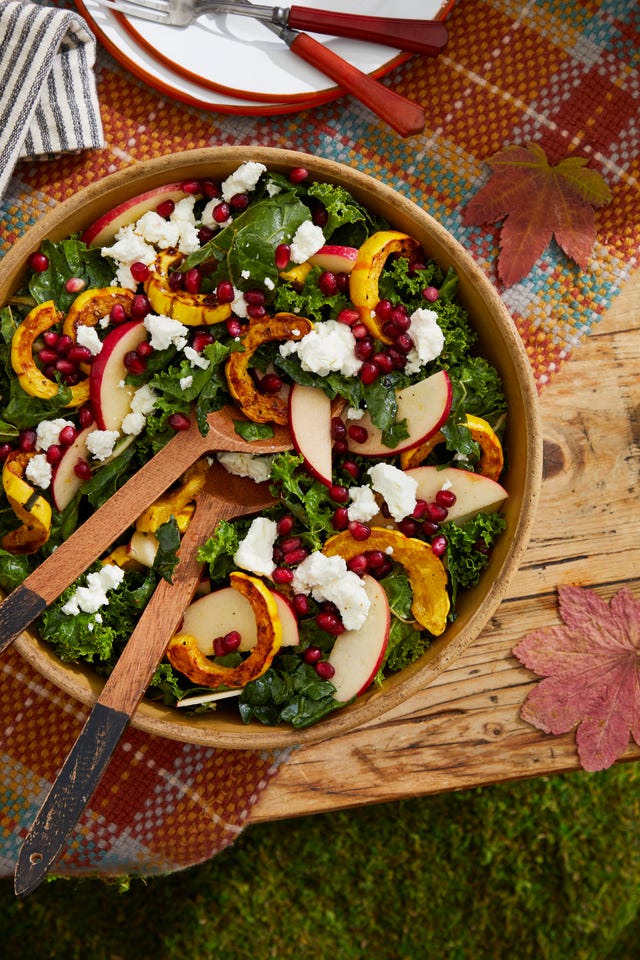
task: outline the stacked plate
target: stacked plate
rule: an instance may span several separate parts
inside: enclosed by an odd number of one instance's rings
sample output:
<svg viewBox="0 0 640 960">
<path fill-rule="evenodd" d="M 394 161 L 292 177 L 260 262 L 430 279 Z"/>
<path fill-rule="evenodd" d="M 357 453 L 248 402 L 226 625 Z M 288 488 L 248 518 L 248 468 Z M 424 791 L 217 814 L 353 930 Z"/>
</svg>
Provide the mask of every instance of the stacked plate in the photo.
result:
<svg viewBox="0 0 640 960">
<path fill-rule="evenodd" d="M 159 92 L 193 106 L 225 113 L 270 116 L 303 110 L 339 98 L 345 91 L 294 54 L 265 24 L 248 17 L 214 14 L 202 16 L 196 23 L 184 28 L 170 27 L 113 13 L 93 0 L 76 0 L 76 4 L 99 40 L 121 65 Z M 429 20 L 443 19 L 453 0 L 400 0 L 391 6 L 387 0 L 307 0 L 295 0 L 298 7 L 314 7 L 358 14 Z M 319 40 L 363 72 L 379 78 L 406 59 L 410 55 L 383 45 L 313 34 Z"/>
</svg>

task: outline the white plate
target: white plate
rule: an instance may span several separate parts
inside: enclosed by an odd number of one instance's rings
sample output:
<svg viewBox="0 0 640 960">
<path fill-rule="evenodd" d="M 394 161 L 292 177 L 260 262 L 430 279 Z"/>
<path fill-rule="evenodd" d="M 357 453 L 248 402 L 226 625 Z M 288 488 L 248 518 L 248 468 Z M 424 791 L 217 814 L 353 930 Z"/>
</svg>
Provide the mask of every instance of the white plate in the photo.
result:
<svg viewBox="0 0 640 960">
<path fill-rule="evenodd" d="M 124 66 L 153 86 L 196 105 L 242 113 L 281 113 L 325 102 L 342 93 L 326 76 L 290 52 L 287 46 L 264 25 L 250 18 L 225 15 L 205 17 L 185 29 L 172 28 L 137 19 L 121 18 L 110 13 L 92 0 L 79 0 L 78 5 L 106 47 Z M 379 75 L 405 59 L 407 55 L 386 46 L 313 34 L 316 38 L 364 72 Z M 422 19 L 442 18 L 452 4 L 438 0 L 402 0 L 393 6 L 392 16 Z M 389 0 L 349 0 L 349 12 L 380 16 L 389 15 Z M 321 6 L 326 9 L 344 10 L 344 0 L 300 0 L 299 6 Z M 256 108 L 256 103 L 271 104 L 271 109 Z"/>
</svg>

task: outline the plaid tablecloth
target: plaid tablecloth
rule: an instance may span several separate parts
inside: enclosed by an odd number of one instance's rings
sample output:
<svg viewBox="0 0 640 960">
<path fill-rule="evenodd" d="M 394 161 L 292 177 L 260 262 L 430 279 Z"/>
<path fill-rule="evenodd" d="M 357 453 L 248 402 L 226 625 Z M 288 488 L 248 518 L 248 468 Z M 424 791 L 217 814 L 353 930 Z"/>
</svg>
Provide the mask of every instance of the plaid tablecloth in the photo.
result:
<svg viewBox="0 0 640 960">
<path fill-rule="evenodd" d="M 169 100 L 143 85 L 99 49 L 97 80 L 106 148 L 55 160 L 19 164 L 0 207 L 0 254 L 50 207 L 91 182 L 139 160 L 186 149 L 224 144 L 258 144 L 303 150 L 351 165 L 397 188 L 441 221 L 469 250 L 495 282 L 520 331 L 541 390 L 596 324 L 637 265 L 640 248 L 640 70 L 640 8 L 634 0 L 486 0 L 459 0 L 449 18 L 450 42 L 437 60 L 414 57 L 387 77 L 389 85 L 426 106 L 427 124 L 423 135 L 402 141 L 349 96 L 309 111 L 272 118 L 228 115 L 198 110 Z M 207 750 L 128 730 L 103 781 L 55 868 L 59 875 L 165 874 L 206 860 L 231 843 L 243 827 L 252 806 L 289 756 L 284 750 L 270 754 Z M 462 208 L 489 176 L 487 159 L 504 146 L 538 141 L 553 163 L 571 154 L 584 157 L 606 178 L 614 200 L 597 213 L 598 238 L 590 266 L 581 271 L 552 245 L 524 281 L 504 291 L 497 278 L 498 227 L 463 227 Z M 0 749 L 2 768 L 0 803 L 0 875 L 11 875 L 21 840 L 87 714 L 86 708 L 68 698 L 10 651 L 0 661 Z"/>
</svg>

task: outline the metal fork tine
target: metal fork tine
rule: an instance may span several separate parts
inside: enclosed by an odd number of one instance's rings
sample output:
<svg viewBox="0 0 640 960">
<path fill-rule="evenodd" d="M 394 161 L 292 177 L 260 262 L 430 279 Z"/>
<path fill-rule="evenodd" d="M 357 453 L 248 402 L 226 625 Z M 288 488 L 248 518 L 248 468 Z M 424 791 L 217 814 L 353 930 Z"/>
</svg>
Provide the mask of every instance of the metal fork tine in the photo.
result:
<svg viewBox="0 0 640 960">
<path fill-rule="evenodd" d="M 98 4 L 108 10 L 143 18 L 168 20 L 171 14 L 172 6 L 171 0 L 133 0 L 133 2 L 127 2 L 127 0 L 117 0 L 117 3 L 112 0 L 93 0 Z"/>
</svg>

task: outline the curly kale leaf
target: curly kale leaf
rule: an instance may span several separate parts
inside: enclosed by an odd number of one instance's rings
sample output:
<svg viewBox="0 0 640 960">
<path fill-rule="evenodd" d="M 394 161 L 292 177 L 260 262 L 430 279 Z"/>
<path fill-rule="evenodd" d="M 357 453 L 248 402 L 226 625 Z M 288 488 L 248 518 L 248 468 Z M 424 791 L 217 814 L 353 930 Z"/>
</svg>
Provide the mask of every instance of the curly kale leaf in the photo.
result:
<svg viewBox="0 0 640 960">
<path fill-rule="evenodd" d="M 459 590 L 476 586 L 483 571 L 488 565 L 491 548 L 497 538 L 506 528 L 506 521 L 503 514 L 497 513 L 479 513 L 463 525 L 459 525 L 454 522 L 448 522 L 442 525 L 441 530 L 447 540 L 447 550 L 445 556 L 445 565 L 449 574 L 453 611 Z"/>
<path fill-rule="evenodd" d="M 323 484 L 313 479 L 302 467 L 304 463 L 303 457 L 289 453 L 283 453 L 274 458 L 271 468 L 272 490 L 282 501 L 285 506 L 306 527 L 305 542 L 313 550 L 320 549 L 327 536 L 335 532 L 332 523 L 335 505 L 330 498 L 328 488 Z"/>
<path fill-rule="evenodd" d="M 239 703 L 240 714 L 245 724 L 254 720 L 269 725 L 288 723 L 298 730 L 307 726 L 343 705 L 334 699 L 335 688 L 329 681 L 321 680 L 313 667 L 305 662 L 296 654 L 279 656 L 277 665 L 272 665 L 263 675 L 247 685 L 240 696 Z"/>
</svg>

